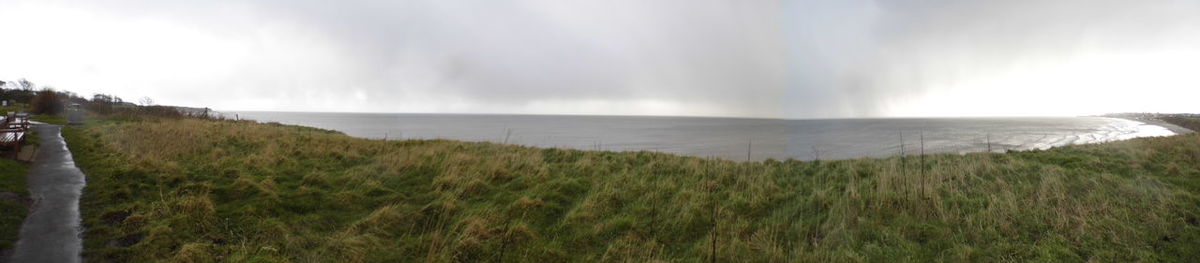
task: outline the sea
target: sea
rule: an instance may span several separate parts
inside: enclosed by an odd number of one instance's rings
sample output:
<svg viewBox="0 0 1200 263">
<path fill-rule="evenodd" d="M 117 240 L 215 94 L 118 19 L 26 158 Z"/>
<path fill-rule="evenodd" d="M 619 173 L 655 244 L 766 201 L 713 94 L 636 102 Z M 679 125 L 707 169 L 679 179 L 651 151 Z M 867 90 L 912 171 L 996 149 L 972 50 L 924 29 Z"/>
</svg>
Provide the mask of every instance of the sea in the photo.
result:
<svg viewBox="0 0 1200 263">
<path fill-rule="evenodd" d="M 1168 136 L 1175 133 L 1163 127 L 1126 119 L 1094 117 L 951 118 L 825 119 L 802 120 L 693 117 L 537 115 L 417 114 L 375 113 L 256 112 L 224 112 L 226 117 L 306 126 L 340 131 L 351 136 L 381 140 L 440 139 L 502 143 L 531 146 L 613 151 L 649 151 L 734 160 L 796 159 L 800 160 L 884 157 L 901 154 L 957 153 L 1041 149 L 1067 145 L 1095 143 L 1143 137 Z"/>
</svg>

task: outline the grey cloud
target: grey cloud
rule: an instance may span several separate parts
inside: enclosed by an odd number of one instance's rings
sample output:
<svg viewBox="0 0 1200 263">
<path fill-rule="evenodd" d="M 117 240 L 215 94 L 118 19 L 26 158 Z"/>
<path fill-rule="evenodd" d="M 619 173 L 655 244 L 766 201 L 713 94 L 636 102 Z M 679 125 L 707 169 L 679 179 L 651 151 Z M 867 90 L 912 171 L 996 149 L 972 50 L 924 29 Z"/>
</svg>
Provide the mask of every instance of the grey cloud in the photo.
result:
<svg viewBox="0 0 1200 263">
<path fill-rule="evenodd" d="M 486 112 L 516 109 L 542 101 L 631 100 L 668 101 L 718 115 L 792 118 L 889 116 L 893 107 L 939 91 L 927 85 L 957 71 L 982 72 L 999 69 L 1024 58 L 1054 56 L 1083 47 L 1110 49 L 1144 49 L 1178 36 L 1180 30 L 1196 30 L 1197 3 L 1193 1 L 1042 1 L 1026 0 L 1004 1 L 735 1 L 731 0 L 599 1 L 514 0 L 510 1 L 371 1 L 263 0 L 238 2 L 190 1 L 60 1 L 66 4 L 131 17 L 149 17 L 177 21 L 229 38 L 251 42 L 253 56 L 268 57 L 244 66 L 238 74 L 196 85 L 213 85 L 237 90 L 234 94 L 281 102 L 276 109 L 301 110 L 311 101 L 344 101 L 365 93 L 366 100 L 346 110 L 395 111 L 399 102 L 423 101 L 468 104 L 467 111 Z M 202 105 L 221 98 L 183 86 L 176 97 Z M 272 42 L 275 35 L 288 42 Z"/>
<path fill-rule="evenodd" d="M 227 34 L 252 36 L 257 28 L 281 24 L 293 25 L 339 45 L 359 78 L 345 80 L 366 88 L 379 103 L 401 99 L 413 89 L 421 89 L 482 104 L 519 105 L 533 101 L 591 99 L 607 100 L 652 99 L 711 105 L 730 115 L 779 117 L 779 96 L 788 84 L 786 73 L 788 48 L 783 40 L 781 4 L 772 2 L 717 1 L 256 1 L 234 4 L 176 3 L 123 1 L 95 6 L 136 16 L 171 17 Z M 268 75 L 252 72 L 258 80 L 243 84 L 282 85 Z M 254 92 L 268 97 L 271 92 Z"/>
</svg>

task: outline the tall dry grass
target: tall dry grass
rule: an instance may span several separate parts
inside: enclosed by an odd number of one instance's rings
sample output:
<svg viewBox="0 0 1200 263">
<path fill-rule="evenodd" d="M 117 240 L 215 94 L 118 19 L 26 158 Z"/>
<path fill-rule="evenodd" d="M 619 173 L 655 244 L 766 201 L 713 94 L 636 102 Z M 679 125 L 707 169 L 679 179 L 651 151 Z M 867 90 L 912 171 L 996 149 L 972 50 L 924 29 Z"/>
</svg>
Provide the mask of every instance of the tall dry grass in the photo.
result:
<svg viewBox="0 0 1200 263">
<path fill-rule="evenodd" d="M 378 141 L 307 128 L 238 121 L 154 119 L 72 128 L 66 134 L 90 182 L 85 204 L 88 261 L 380 262 L 385 261 L 470 262 L 486 261 L 727 262 L 928 261 L 1177 261 L 1196 257 L 1200 139 L 1197 134 L 1004 154 L 928 155 L 923 160 L 894 158 L 807 162 L 793 161 L 736 162 L 645 152 L 601 152 L 436 140 Z M 110 244 L 125 237 L 128 247 Z"/>
</svg>

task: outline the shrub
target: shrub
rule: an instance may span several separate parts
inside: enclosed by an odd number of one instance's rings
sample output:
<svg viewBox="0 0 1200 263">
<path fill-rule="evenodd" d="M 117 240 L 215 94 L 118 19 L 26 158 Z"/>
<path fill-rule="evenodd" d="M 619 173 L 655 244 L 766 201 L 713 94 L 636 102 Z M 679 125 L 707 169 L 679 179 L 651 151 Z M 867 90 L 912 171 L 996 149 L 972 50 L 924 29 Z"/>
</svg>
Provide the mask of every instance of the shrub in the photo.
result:
<svg viewBox="0 0 1200 263">
<path fill-rule="evenodd" d="M 38 114 L 59 114 L 63 112 L 65 108 L 63 101 L 58 93 L 52 89 L 44 89 L 36 93 L 31 104 L 33 113 Z"/>
</svg>

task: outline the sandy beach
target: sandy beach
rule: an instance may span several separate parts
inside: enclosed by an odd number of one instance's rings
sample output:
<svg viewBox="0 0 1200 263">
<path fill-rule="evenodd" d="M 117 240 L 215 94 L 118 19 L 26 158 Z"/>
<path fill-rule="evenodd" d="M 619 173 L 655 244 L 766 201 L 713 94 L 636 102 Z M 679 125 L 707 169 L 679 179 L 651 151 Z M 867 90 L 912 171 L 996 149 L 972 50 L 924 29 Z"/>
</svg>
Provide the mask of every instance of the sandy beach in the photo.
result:
<svg viewBox="0 0 1200 263">
<path fill-rule="evenodd" d="M 1140 122 L 1151 125 L 1159 126 L 1167 129 L 1177 134 L 1186 134 L 1194 132 L 1192 130 L 1172 124 L 1166 122 L 1159 119 L 1153 118 L 1129 118 L 1121 117 L 1122 119 L 1126 119 Z"/>
</svg>

